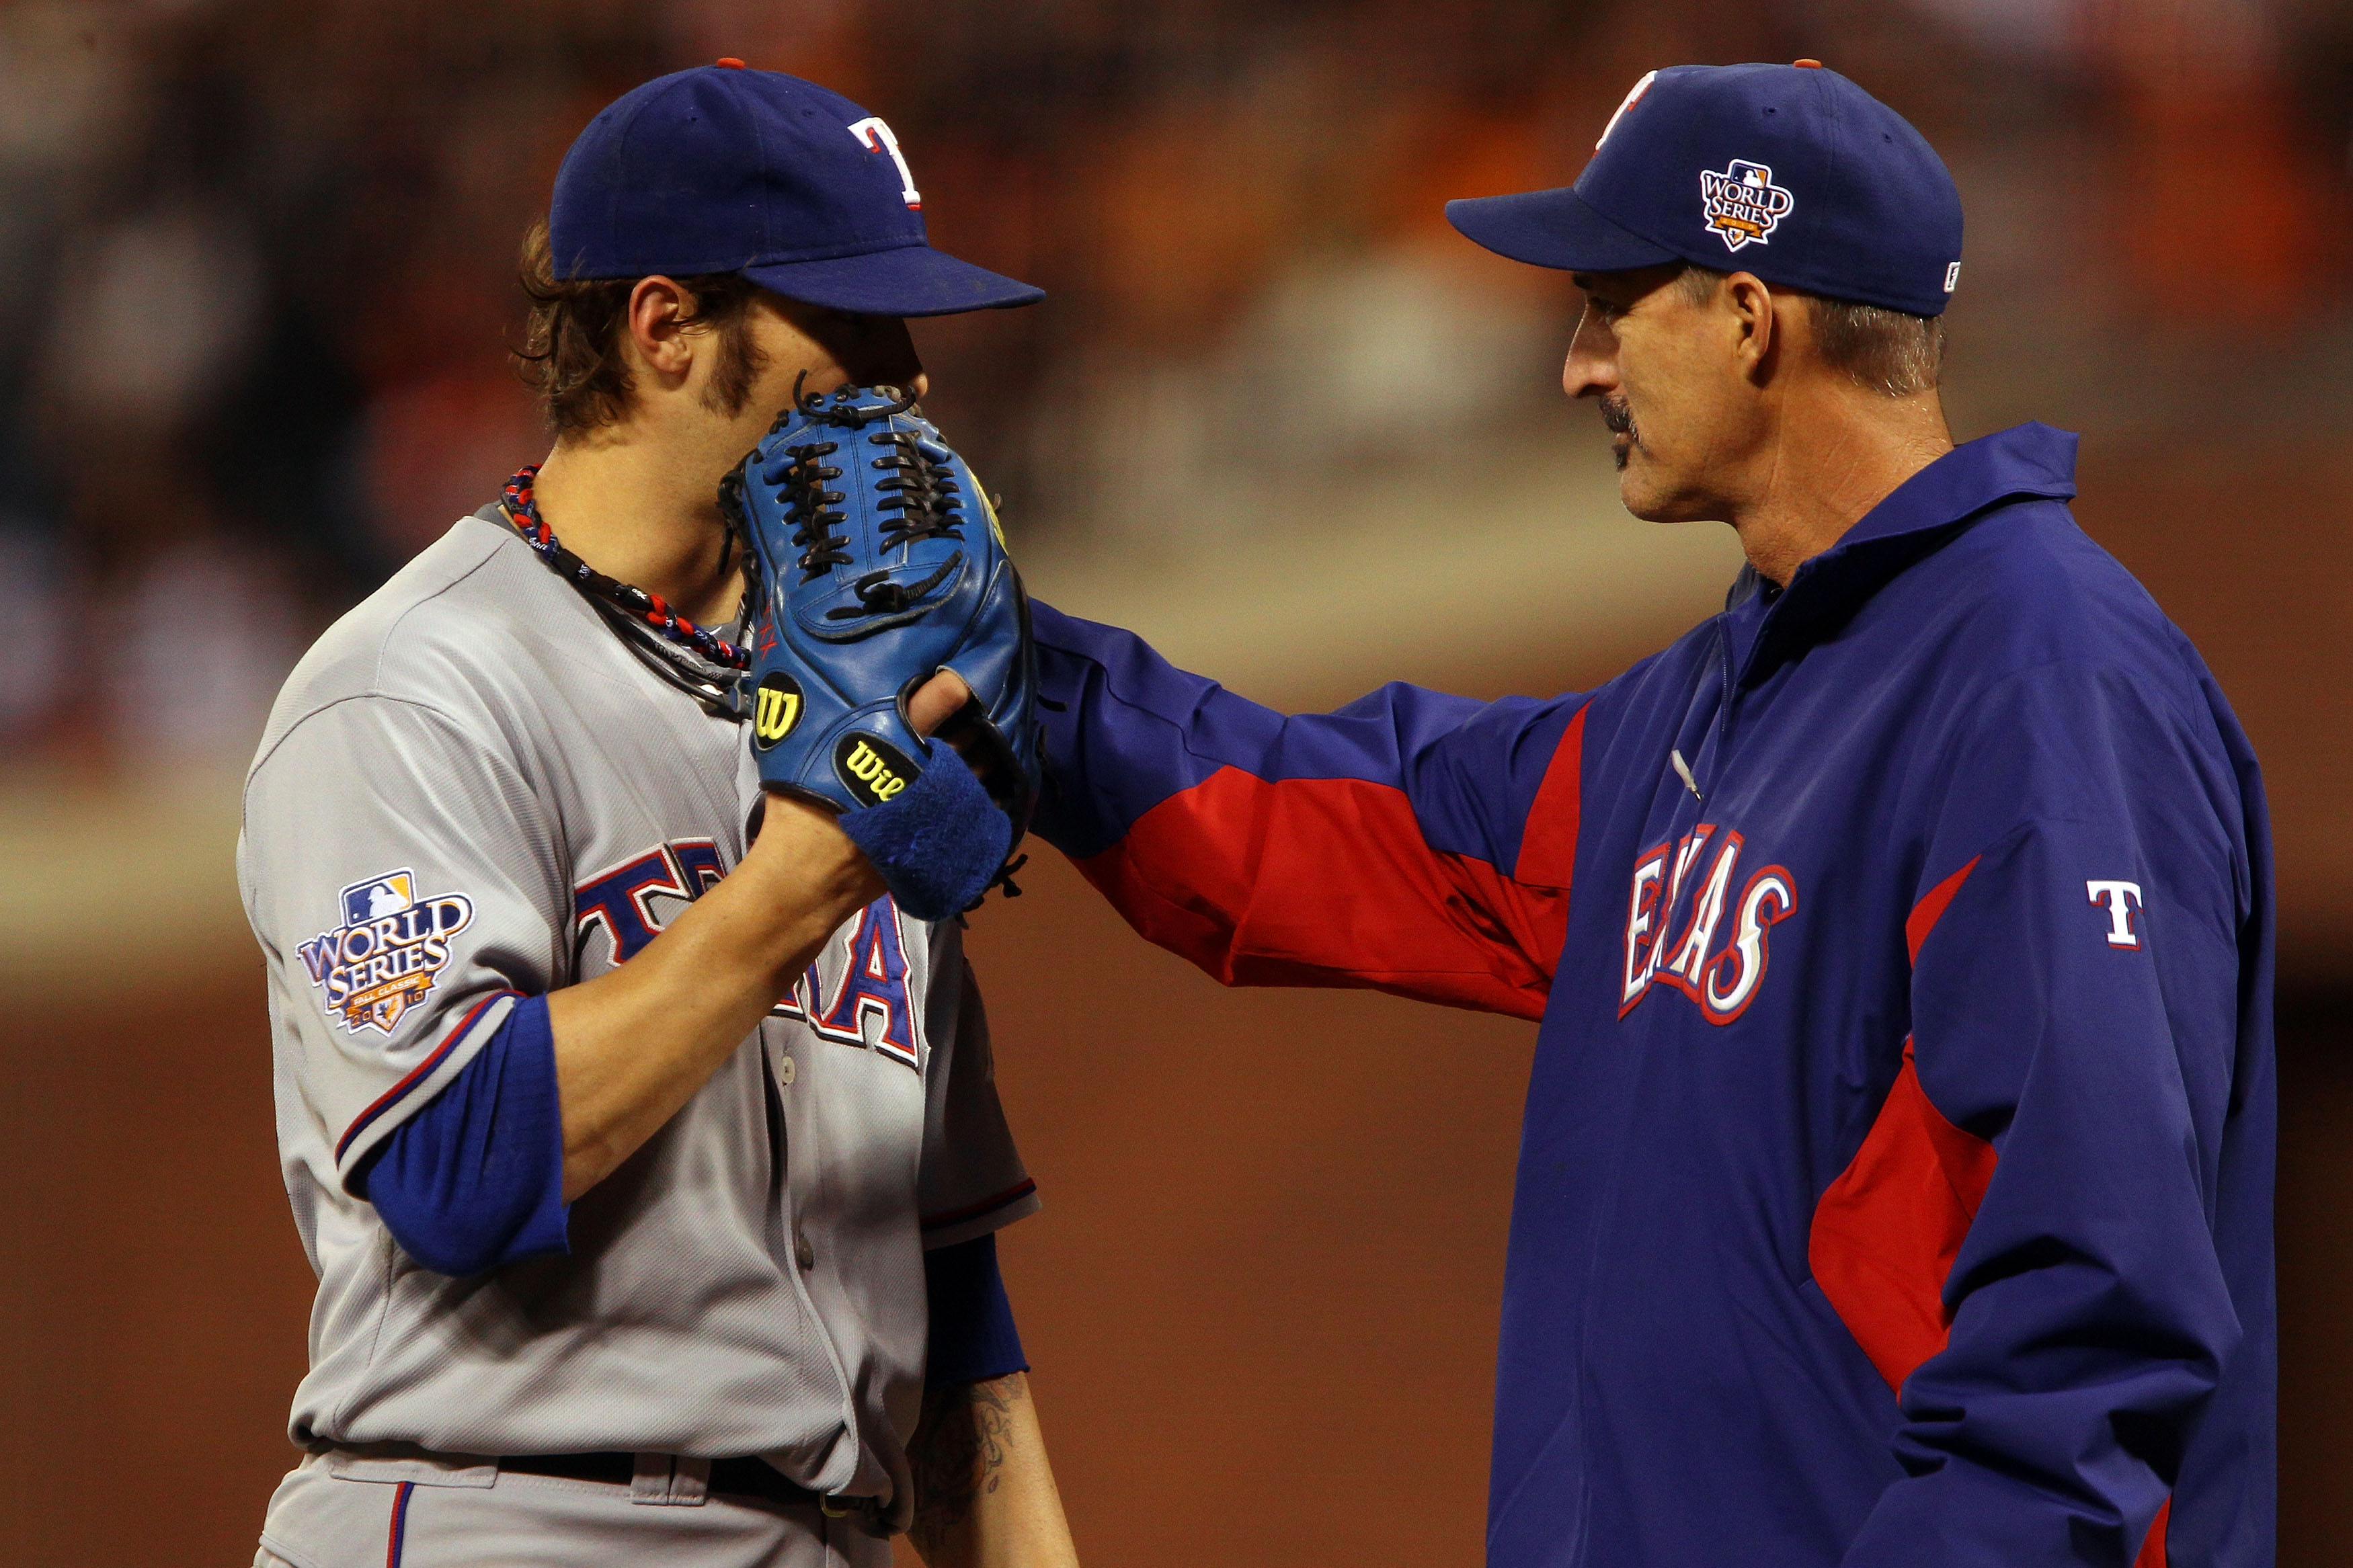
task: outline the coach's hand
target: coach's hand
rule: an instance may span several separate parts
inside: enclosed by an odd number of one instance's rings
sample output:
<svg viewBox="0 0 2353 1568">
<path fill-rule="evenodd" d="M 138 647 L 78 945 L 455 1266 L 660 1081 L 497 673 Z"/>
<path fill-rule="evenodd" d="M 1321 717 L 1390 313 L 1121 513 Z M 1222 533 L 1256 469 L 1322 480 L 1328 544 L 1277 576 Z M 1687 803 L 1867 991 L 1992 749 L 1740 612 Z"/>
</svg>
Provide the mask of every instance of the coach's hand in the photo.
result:
<svg viewBox="0 0 2353 1568">
<path fill-rule="evenodd" d="M 932 723 L 918 722 L 911 700 L 909 723 L 925 747 L 920 771 L 881 804 L 842 814 L 839 825 L 868 857 L 901 910 L 919 920 L 935 921 L 949 919 L 977 904 L 1006 866 L 1015 838 L 1013 824 L 986 788 L 965 750 L 930 733 L 943 723 L 953 723 L 968 738 L 976 732 L 966 683 L 951 675 L 928 681 L 923 716 Z"/>
<path fill-rule="evenodd" d="M 925 738 L 939 732 L 943 724 L 961 710 L 974 697 L 969 686 L 952 669 L 942 669 L 916 691 L 908 702 L 910 726 Z M 940 737 L 952 746 L 957 742 L 955 732 Z"/>
</svg>

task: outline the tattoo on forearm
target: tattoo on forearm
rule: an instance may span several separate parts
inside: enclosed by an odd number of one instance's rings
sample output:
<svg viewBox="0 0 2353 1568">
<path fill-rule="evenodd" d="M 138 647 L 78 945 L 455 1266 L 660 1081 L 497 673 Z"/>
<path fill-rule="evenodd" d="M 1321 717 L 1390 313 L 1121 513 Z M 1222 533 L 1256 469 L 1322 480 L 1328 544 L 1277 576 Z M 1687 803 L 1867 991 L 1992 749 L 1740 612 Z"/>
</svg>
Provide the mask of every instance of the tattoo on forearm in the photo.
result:
<svg viewBox="0 0 2353 1568">
<path fill-rule="evenodd" d="M 908 1448 L 917 1503 L 910 1534 L 928 1563 L 944 1561 L 940 1551 L 970 1516 L 978 1498 L 997 1489 L 1011 1442 L 1012 1407 L 1025 1396 L 1024 1378 L 1018 1373 L 998 1379 L 927 1392 L 917 1430 Z"/>
</svg>

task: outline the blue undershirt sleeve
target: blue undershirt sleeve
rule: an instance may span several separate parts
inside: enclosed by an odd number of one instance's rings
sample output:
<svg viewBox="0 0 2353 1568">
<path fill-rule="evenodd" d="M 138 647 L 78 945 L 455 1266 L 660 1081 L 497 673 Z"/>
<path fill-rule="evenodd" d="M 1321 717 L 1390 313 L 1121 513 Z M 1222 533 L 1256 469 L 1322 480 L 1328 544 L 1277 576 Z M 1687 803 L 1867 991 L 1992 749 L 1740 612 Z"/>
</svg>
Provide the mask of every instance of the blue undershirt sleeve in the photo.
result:
<svg viewBox="0 0 2353 1568">
<path fill-rule="evenodd" d="M 925 1384 L 931 1390 L 986 1381 L 1029 1370 L 998 1266 L 994 1233 L 928 1252 L 925 1256 L 926 1289 L 930 1316 Z"/>
<path fill-rule="evenodd" d="M 564 1163 L 560 1104 L 546 999 L 543 995 L 521 1002 L 471 1062 L 432 1100 L 393 1133 L 353 1181 L 353 1190 L 371 1202 L 403 1250 L 426 1268 L 452 1277 L 469 1277 L 525 1258 L 568 1252 L 568 1209 L 562 1198 Z"/>
</svg>

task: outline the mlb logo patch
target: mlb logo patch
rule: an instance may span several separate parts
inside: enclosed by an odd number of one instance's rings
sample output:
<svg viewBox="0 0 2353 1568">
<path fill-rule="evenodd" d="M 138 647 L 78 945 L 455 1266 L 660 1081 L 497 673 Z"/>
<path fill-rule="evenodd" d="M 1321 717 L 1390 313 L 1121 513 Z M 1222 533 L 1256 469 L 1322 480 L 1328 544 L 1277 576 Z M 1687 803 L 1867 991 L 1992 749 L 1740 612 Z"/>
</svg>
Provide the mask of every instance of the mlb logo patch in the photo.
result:
<svg viewBox="0 0 2353 1568">
<path fill-rule="evenodd" d="M 1749 244 L 1767 244 L 1777 226 L 1795 208 L 1793 193 L 1774 184 L 1773 171 L 1767 165 L 1736 158 L 1723 173 L 1703 170 L 1700 179 L 1705 224 L 1735 252 Z"/>
<path fill-rule="evenodd" d="M 405 869 L 371 880 L 354 884 L 343 889 L 341 896 L 344 926 L 362 925 L 375 919 L 396 914 L 411 907 L 414 902 L 414 873 Z"/>
</svg>

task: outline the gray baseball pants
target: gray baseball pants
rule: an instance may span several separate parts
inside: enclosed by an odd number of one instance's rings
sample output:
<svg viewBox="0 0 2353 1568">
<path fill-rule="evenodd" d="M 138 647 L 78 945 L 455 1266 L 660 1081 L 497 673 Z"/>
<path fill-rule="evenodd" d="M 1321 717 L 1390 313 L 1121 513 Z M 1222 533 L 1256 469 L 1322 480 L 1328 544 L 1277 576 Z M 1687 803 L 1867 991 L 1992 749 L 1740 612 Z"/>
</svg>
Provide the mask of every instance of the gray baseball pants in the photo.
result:
<svg viewBox="0 0 2353 1568">
<path fill-rule="evenodd" d="M 891 1547 L 851 1517 L 831 1517 L 817 1507 L 702 1494 L 699 1480 L 644 1463 L 634 1487 L 497 1470 L 495 1465 L 408 1459 L 364 1459 L 340 1453 L 310 1456 L 283 1479 L 270 1501 L 254 1568 L 582 1568 L 657 1562 L 689 1568 L 889 1568 Z"/>
</svg>

